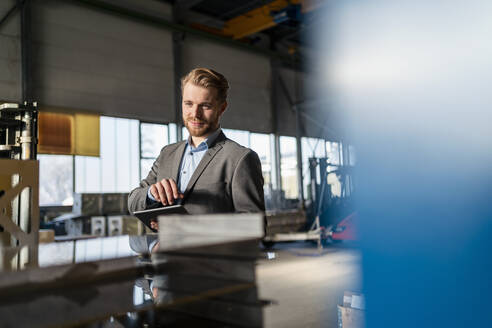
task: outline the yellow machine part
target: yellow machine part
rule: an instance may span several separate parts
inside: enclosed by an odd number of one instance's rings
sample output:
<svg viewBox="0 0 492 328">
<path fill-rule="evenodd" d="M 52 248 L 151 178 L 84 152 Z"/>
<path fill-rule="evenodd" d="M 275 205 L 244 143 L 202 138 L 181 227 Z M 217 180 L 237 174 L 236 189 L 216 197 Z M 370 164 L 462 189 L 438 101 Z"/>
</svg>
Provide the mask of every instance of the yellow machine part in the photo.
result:
<svg viewBox="0 0 492 328">
<path fill-rule="evenodd" d="M 302 12 L 305 13 L 316 9 L 326 2 L 325 0 L 276 0 L 261 7 L 252 10 L 244 14 L 231 19 L 226 22 L 222 31 L 221 34 L 225 36 L 229 36 L 235 39 L 240 39 L 247 36 L 275 26 L 276 24 L 270 12 L 280 11 L 291 5 L 301 4 Z"/>
</svg>

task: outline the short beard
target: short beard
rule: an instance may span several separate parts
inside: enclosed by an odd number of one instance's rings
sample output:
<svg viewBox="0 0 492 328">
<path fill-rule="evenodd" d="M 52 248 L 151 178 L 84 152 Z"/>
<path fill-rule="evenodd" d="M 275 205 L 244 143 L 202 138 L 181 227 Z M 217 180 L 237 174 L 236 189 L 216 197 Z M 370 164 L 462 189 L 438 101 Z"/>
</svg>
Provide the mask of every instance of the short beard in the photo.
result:
<svg viewBox="0 0 492 328">
<path fill-rule="evenodd" d="M 206 136 L 214 131 L 218 128 L 218 123 L 217 126 L 212 126 L 207 124 L 207 125 L 203 130 L 201 129 L 198 131 L 189 126 L 189 122 L 188 121 L 184 119 L 184 124 L 188 131 L 191 137 L 201 137 Z"/>
</svg>

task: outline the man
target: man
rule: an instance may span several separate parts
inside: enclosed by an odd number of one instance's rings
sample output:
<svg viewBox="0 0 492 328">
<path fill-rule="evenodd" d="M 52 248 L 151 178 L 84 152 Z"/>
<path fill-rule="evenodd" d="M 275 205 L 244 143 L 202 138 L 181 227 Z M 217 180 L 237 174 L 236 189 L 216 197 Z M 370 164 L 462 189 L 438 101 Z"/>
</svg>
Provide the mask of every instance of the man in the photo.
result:
<svg viewBox="0 0 492 328">
<path fill-rule="evenodd" d="M 260 160 L 255 152 L 225 137 L 220 127 L 220 119 L 227 107 L 227 92 L 229 88 L 228 82 L 222 74 L 206 68 L 196 68 L 181 80 L 182 96 L 182 113 L 183 121 L 190 135 L 188 140 L 169 145 L 162 149 L 147 177 L 141 181 L 139 186 L 130 193 L 127 204 L 131 213 L 159 205 L 166 206 L 181 203 L 190 214 L 199 214 L 233 212 L 264 212 L 263 180 Z"/>
</svg>

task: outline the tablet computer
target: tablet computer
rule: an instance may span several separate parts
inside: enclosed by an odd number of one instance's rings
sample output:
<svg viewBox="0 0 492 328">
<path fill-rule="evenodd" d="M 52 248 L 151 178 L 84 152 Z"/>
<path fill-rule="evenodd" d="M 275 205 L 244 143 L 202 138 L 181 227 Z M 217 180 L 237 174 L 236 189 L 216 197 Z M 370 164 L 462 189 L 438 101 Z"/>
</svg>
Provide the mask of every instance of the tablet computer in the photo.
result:
<svg viewBox="0 0 492 328">
<path fill-rule="evenodd" d="M 133 215 L 139 219 L 148 227 L 154 232 L 156 231 L 150 227 L 150 221 L 154 219 L 161 215 L 176 214 L 188 214 L 185 208 L 181 205 L 171 205 L 173 206 L 168 206 L 149 209 L 134 212 Z"/>
</svg>

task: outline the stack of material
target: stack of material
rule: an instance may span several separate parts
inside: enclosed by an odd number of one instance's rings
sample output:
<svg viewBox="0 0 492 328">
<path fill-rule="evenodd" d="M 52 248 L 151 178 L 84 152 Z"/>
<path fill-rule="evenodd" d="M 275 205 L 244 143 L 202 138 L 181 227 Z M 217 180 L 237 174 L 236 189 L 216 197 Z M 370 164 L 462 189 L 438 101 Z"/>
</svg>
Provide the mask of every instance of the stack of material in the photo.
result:
<svg viewBox="0 0 492 328">
<path fill-rule="evenodd" d="M 185 217 L 174 216 L 160 217 L 159 224 L 160 253 L 153 255 L 153 263 L 167 263 L 169 273 L 154 278 L 154 290 L 160 313 L 166 314 L 158 317 L 164 319 L 158 324 L 175 324 L 179 326 L 193 325 L 208 326 L 222 326 L 261 327 L 263 323 L 263 303 L 259 301 L 256 285 L 255 263 L 258 256 L 258 243 L 263 234 L 263 216 L 259 214 L 240 214 L 233 217 L 229 214 L 225 215 Z M 210 245 L 205 247 L 200 245 Z"/>
<path fill-rule="evenodd" d="M 278 233 L 289 233 L 302 231 L 306 231 L 306 223 L 307 221 L 305 212 L 301 210 L 289 210 L 291 211 L 273 212 L 267 213 L 266 218 L 266 235 L 271 236 Z"/>
<path fill-rule="evenodd" d="M 74 198 L 73 213 L 89 216 L 112 215 L 120 215 L 128 213 L 127 205 L 128 193 L 75 193 Z"/>
<path fill-rule="evenodd" d="M 107 321 L 110 317 L 126 326 L 159 326 L 166 325 L 179 327 L 194 325 L 202 327 L 223 327 L 228 326 L 259 327 L 263 325 L 263 303 L 258 300 L 256 284 L 255 263 L 258 256 L 258 243 L 263 234 L 263 216 L 259 214 L 230 214 L 217 216 L 183 216 L 160 218 L 159 252 L 152 254 L 151 260 L 133 257 L 50 267 L 0 274 L 0 313 L 2 327 L 35 327 L 79 325 Z M 147 296 L 137 299 L 136 288 L 142 285 L 142 281 L 147 282 Z M 151 244 L 144 242 L 144 250 Z"/>
</svg>

